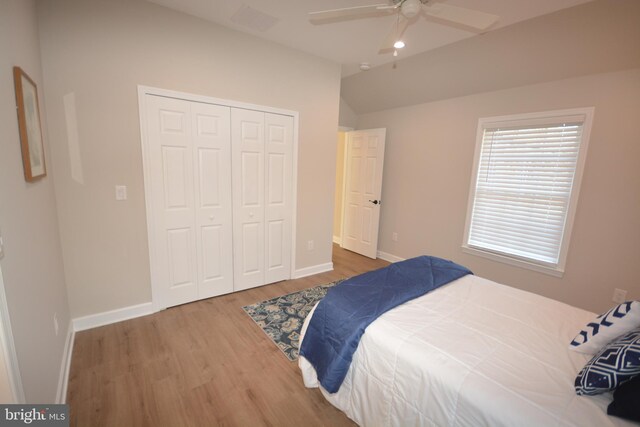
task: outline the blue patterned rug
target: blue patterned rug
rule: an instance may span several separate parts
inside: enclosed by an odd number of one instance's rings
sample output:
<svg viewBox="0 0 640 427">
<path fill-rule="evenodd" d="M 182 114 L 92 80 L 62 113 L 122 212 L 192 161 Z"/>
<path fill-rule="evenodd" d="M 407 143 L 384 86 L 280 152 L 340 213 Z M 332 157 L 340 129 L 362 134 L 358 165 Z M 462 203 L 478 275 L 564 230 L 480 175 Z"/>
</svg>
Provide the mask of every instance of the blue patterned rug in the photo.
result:
<svg viewBox="0 0 640 427">
<path fill-rule="evenodd" d="M 300 334 L 304 320 L 315 304 L 325 296 L 329 288 L 343 281 L 345 279 L 307 289 L 243 307 L 244 310 L 278 347 L 290 361 L 294 361 L 298 358 Z"/>
</svg>

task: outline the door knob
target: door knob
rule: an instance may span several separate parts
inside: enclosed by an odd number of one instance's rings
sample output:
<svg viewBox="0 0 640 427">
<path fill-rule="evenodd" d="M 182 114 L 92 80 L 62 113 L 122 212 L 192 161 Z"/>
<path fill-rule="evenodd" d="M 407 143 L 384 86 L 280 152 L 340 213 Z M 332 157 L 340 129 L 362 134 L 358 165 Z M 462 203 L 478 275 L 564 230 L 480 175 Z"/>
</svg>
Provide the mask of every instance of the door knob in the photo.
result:
<svg viewBox="0 0 640 427">
<path fill-rule="evenodd" d="M 370 200 L 368 201 L 376 205 L 379 204 L 381 204 L 381 200 Z"/>
</svg>

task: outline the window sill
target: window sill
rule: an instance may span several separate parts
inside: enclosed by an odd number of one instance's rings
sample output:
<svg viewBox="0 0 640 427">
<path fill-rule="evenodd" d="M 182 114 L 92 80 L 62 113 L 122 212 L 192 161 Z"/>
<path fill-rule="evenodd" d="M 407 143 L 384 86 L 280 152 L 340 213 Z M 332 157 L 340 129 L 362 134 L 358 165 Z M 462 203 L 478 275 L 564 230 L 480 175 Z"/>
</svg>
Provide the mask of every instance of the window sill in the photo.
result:
<svg viewBox="0 0 640 427">
<path fill-rule="evenodd" d="M 499 254 L 475 248 L 462 244 L 462 251 L 469 254 L 478 256 L 510 265 L 530 270 L 557 277 L 562 277 L 564 273 L 564 269 L 557 267 L 545 266 Z"/>
</svg>

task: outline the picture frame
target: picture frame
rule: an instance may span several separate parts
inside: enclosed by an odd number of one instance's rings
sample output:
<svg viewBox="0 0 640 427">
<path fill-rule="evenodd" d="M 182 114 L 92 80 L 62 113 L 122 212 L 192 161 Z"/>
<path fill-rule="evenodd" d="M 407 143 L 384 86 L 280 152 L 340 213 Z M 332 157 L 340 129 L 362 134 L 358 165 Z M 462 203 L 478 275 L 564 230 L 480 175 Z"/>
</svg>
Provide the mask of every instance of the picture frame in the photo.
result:
<svg viewBox="0 0 640 427">
<path fill-rule="evenodd" d="M 21 147 L 25 178 L 27 182 L 32 182 L 46 176 L 46 169 L 42 131 L 38 97 L 37 86 L 33 80 L 18 66 L 13 67 L 17 110 Z"/>
</svg>

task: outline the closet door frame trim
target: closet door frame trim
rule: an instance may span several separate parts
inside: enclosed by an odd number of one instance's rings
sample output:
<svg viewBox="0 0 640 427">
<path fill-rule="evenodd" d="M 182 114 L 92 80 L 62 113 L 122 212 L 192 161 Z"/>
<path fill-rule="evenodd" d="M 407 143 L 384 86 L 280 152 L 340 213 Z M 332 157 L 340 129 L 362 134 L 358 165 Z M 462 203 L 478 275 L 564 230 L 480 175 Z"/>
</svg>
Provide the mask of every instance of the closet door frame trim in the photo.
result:
<svg viewBox="0 0 640 427">
<path fill-rule="evenodd" d="M 145 98 L 148 95 L 179 99 L 187 101 L 198 102 L 234 108 L 244 109 L 289 116 L 293 117 L 293 132 L 292 187 L 291 256 L 290 277 L 294 278 L 296 251 L 297 209 L 298 154 L 299 113 L 294 111 L 224 99 L 153 87 L 138 85 L 138 103 L 140 124 L 144 185 L 147 230 L 149 250 L 150 272 L 153 311 L 157 312 L 165 308 L 160 302 L 159 293 L 163 292 L 158 287 L 160 282 L 159 273 L 152 267 L 157 264 L 156 244 L 153 230 L 154 220 L 151 186 L 149 145 L 147 127 L 147 109 Z"/>
</svg>

